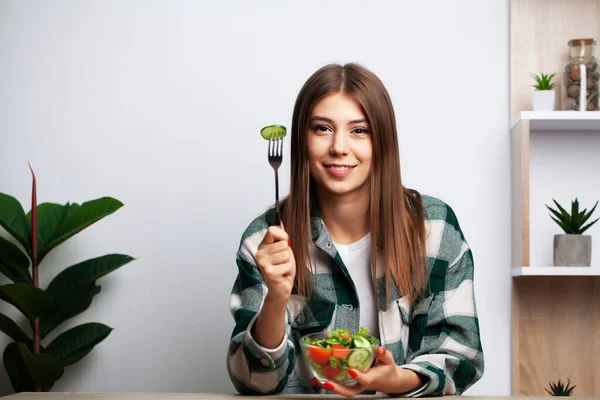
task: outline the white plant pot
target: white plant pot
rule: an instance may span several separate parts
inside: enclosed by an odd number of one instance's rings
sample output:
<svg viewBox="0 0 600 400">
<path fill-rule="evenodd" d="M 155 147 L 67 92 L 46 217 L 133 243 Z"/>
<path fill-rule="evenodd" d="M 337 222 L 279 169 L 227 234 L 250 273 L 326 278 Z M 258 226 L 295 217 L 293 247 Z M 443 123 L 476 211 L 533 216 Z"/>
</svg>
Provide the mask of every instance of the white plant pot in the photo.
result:
<svg viewBox="0 0 600 400">
<path fill-rule="evenodd" d="M 532 97 L 533 111 L 555 111 L 556 96 L 554 90 L 543 90 L 539 91 L 534 89 Z"/>
</svg>

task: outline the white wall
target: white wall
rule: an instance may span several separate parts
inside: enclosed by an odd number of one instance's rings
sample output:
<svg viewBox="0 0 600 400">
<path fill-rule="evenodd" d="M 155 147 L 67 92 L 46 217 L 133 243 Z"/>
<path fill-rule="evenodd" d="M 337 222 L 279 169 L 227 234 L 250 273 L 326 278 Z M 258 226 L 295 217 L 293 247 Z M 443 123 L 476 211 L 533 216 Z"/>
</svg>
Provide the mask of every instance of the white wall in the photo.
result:
<svg viewBox="0 0 600 400">
<path fill-rule="evenodd" d="M 58 270 L 86 258 L 112 252 L 131 254 L 139 259 L 100 281 L 103 288 L 89 310 L 56 331 L 87 321 L 100 321 L 116 330 L 83 361 L 67 369 L 55 391 L 229 392 L 233 390 L 225 373 L 225 353 L 233 321 L 228 312 L 228 294 L 236 274 L 235 251 L 246 224 L 273 201 L 273 176 L 266 159 L 266 142 L 258 136 L 260 127 L 277 122 L 290 126 L 293 103 L 301 84 L 315 69 L 328 62 L 359 61 L 377 73 L 388 87 L 397 111 L 405 184 L 447 201 L 455 210 L 475 254 L 476 290 L 487 366 L 484 377 L 468 394 L 506 395 L 510 393 L 510 341 L 508 81 L 508 0 L 419 1 L 225 1 L 62 1 L 46 2 L 0 0 L 0 191 L 10 193 L 29 206 L 30 177 L 26 161 L 30 161 L 37 172 L 39 202 L 80 202 L 109 194 L 123 201 L 126 207 L 57 248 L 42 266 L 42 284 L 47 284 Z M 3 368 L 0 372 L 0 395 L 12 392 Z M 281 185 L 288 185 L 286 159 Z"/>
</svg>

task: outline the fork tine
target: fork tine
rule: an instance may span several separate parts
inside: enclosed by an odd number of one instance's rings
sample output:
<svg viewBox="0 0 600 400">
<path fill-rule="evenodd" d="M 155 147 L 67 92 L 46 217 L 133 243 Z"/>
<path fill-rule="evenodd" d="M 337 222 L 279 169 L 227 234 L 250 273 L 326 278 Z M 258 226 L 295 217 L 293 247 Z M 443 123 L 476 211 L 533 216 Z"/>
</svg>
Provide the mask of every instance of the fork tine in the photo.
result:
<svg viewBox="0 0 600 400">
<path fill-rule="evenodd" d="M 268 142 L 269 142 L 268 149 L 268 156 L 271 157 L 280 157 L 282 156 L 283 144 L 283 139 L 282 137 L 279 137 L 275 138 L 270 138 Z"/>
<path fill-rule="evenodd" d="M 283 150 L 283 139 L 285 138 L 281 137 L 280 139 L 279 154 L 281 156 L 282 156 Z"/>
</svg>

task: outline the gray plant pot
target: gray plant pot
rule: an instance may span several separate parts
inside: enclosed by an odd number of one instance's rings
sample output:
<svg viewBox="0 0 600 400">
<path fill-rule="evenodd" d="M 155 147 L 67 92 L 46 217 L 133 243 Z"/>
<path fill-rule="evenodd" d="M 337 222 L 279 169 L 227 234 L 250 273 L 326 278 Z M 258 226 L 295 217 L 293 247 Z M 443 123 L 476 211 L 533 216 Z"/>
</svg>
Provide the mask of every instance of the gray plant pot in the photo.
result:
<svg viewBox="0 0 600 400">
<path fill-rule="evenodd" d="M 554 266 L 591 266 L 592 237 L 589 235 L 565 234 L 554 235 Z"/>
</svg>

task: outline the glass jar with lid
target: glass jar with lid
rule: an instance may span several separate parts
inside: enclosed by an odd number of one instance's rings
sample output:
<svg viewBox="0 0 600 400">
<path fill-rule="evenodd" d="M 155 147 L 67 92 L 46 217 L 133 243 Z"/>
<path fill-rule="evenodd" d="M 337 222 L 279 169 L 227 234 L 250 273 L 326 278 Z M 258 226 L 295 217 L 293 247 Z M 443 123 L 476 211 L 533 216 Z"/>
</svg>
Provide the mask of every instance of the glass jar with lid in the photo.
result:
<svg viewBox="0 0 600 400">
<path fill-rule="evenodd" d="M 600 77 L 600 69 L 597 61 L 595 57 L 595 47 L 596 43 L 595 39 L 589 38 L 573 39 L 568 42 L 570 53 L 570 60 L 565 67 L 563 75 L 562 106 L 562 110 L 591 111 L 596 111 L 600 110 L 599 103 Z"/>
</svg>

